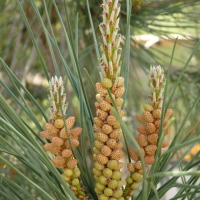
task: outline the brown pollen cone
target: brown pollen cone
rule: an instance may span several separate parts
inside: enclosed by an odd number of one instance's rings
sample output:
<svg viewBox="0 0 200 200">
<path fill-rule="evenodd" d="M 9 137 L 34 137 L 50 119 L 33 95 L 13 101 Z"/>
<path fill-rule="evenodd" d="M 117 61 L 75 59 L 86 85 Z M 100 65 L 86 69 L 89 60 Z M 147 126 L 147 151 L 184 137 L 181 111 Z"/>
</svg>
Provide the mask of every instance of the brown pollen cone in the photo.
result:
<svg viewBox="0 0 200 200">
<path fill-rule="evenodd" d="M 170 129 L 167 128 L 168 123 L 168 119 L 172 113 L 172 109 L 167 109 L 165 117 L 163 121 L 163 126 L 161 127 L 161 116 L 162 112 L 163 94 L 165 83 L 166 81 L 164 77 L 164 73 L 163 69 L 159 66 L 155 67 L 151 67 L 149 75 L 149 85 L 151 91 L 149 95 L 152 104 L 144 104 L 144 110 L 143 114 L 136 114 L 136 118 L 142 125 L 137 126 L 138 136 L 135 138 L 140 148 L 144 159 L 145 165 L 152 165 L 154 162 L 154 158 L 157 148 L 157 142 L 159 138 L 159 129 L 161 128 L 164 135 L 169 134 Z M 142 169 L 140 158 L 138 153 L 133 147 L 129 147 L 129 153 L 131 160 L 128 164 L 127 168 L 130 173 L 130 177 L 128 177 L 126 181 L 127 183 L 124 194 L 124 197 L 128 199 L 131 195 L 133 190 L 137 189 L 140 186 L 135 184 L 142 180 L 143 170 L 148 171 L 148 168 Z M 168 147 L 168 143 L 164 140 L 162 143 L 162 148 Z"/>
<path fill-rule="evenodd" d="M 98 93 L 97 96 L 97 101 L 94 105 L 100 104 L 96 112 L 96 116 L 94 119 L 95 142 L 94 143 L 94 158 L 95 162 L 93 171 L 96 182 L 95 189 L 97 195 L 100 199 L 103 196 L 114 194 L 114 191 L 117 190 L 120 198 L 123 195 L 122 188 L 118 182 L 121 177 L 121 173 L 120 171 L 123 165 L 120 161 L 124 154 L 122 150 L 124 143 L 121 139 L 122 135 L 120 124 L 114 115 L 112 114 L 111 109 L 113 106 L 110 99 L 107 95 L 108 95 L 106 88 L 106 80 L 103 80 L 102 83 L 96 84 L 96 89 Z M 113 87 L 113 83 L 110 88 L 112 95 L 114 101 L 118 98 L 121 98 L 125 90 L 120 88 L 124 87 L 122 84 L 119 86 Z M 121 107 L 117 107 L 119 112 L 122 112 Z M 120 77 L 120 81 L 122 81 L 123 77 Z M 115 182 L 116 186 L 112 186 Z M 105 179 L 106 181 L 102 181 Z M 121 93 L 118 92 L 121 91 Z"/>
<path fill-rule="evenodd" d="M 51 160 L 55 167 L 59 168 L 64 170 L 64 173 L 61 175 L 65 181 L 69 184 L 71 189 L 77 197 L 79 199 L 89 200 L 89 196 L 85 194 L 84 189 L 80 181 L 80 171 L 77 165 L 78 161 L 76 159 L 73 154 L 73 149 L 79 145 L 79 141 L 78 137 L 82 130 L 80 127 L 72 128 L 75 122 L 75 117 L 71 116 L 66 119 L 63 119 L 61 111 L 66 112 L 65 94 L 63 94 L 64 89 L 63 88 L 63 82 L 61 76 L 59 79 L 56 77 L 49 82 L 50 86 L 50 96 L 49 96 L 51 116 L 48 123 L 45 123 L 44 127 L 44 131 L 41 131 L 40 134 L 43 138 L 47 139 L 49 142 L 44 145 L 44 149 L 52 153 L 55 156 Z M 59 101 L 59 94 L 61 99 Z"/>
</svg>

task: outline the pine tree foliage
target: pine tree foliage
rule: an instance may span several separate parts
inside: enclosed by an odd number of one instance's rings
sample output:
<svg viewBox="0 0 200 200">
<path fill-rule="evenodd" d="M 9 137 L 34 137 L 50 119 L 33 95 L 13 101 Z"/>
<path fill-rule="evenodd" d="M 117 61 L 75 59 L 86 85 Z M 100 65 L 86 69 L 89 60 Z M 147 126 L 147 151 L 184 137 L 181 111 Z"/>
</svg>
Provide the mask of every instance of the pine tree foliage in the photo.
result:
<svg viewBox="0 0 200 200">
<path fill-rule="evenodd" d="M 49 82 L 53 76 L 63 77 L 63 85 L 68 103 L 59 114 L 60 118 L 64 117 L 75 116 L 76 120 L 74 126 L 81 127 L 82 131 L 78 138 L 80 145 L 72 151 L 77 160 L 80 171 L 81 186 L 89 199 L 98 199 L 96 180 L 93 176 L 94 160 L 94 142 L 97 136 L 94 132 L 94 124 L 101 123 L 95 118 L 96 112 L 96 93 L 100 93 L 94 83 L 102 81 L 99 75 L 102 52 L 99 48 L 102 44 L 101 32 L 98 25 L 102 22 L 102 2 L 95 0 L 90 1 L 68 0 L 14 0 L 0 1 L 1 20 L 0 41 L 0 164 L 1 177 L 0 192 L 0 200 L 37 199 L 54 199 L 58 200 L 77 199 L 72 188 L 63 177 L 63 169 L 57 169 L 51 161 L 53 155 L 42 148 L 48 141 L 38 134 L 44 131 L 44 124 L 49 122 L 50 116 L 48 110 L 51 102 L 48 106 Z M 152 200 L 162 199 L 170 189 L 175 187 L 179 189 L 172 199 L 187 199 L 191 200 L 199 197 L 200 157 L 200 137 L 199 133 L 200 127 L 199 115 L 200 99 L 200 65 L 199 18 L 200 0 L 136 0 L 128 1 L 119 1 L 121 7 L 119 29 L 121 36 L 121 52 L 120 76 L 124 77 L 124 90 L 123 100 L 114 101 L 112 91 L 105 87 L 106 97 L 114 108 L 111 112 L 112 119 L 116 120 L 122 129 L 125 144 L 122 149 L 125 153 L 126 160 L 130 159 L 130 153 L 127 147 L 134 146 L 141 160 L 138 164 L 138 171 L 143 172 L 142 184 L 134 184 L 132 188 L 140 187 L 134 193 L 134 199 Z M 162 111 L 154 115 L 159 117 L 161 125 L 165 123 L 165 115 L 171 107 L 174 113 L 168 122 L 172 132 L 166 136 L 169 146 L 162 154 L 161 150 L 163 137 L 159 137 L 156 148 L 155 157 L 152 167 L 142 171 L 140 168 L 145 169 L 145 160 L 137 140 L 134 136 L 138 135 L 138 120 L 145 116 L 147 121 L 151 118 L 153 111 L 147 111 L 149 89 L 148 84 L 148 77 L 150 65 L 161 65 L 165 72 L 166 84 L 163 93 Z M 126 112 L 122 119 L 116 108 L 117 104 Z M 105 102 L 100 99 L 101 106 L 106 106 Z M 125 186 L 125 182 L 119 182 L 121 188 Z M 105 193 L 109 195 L 113 192 L 107 189 Z M 144 110 L 150 113 L 138 115 Z M 162 135 L 163 131 L 159 128 L 158 135 Z M 149 141 L 156 139 L 152 135 Z M 125 172 L 122 179 L 128 176 Z M 131 180 L 127 179 L 127 183 Z"/>
</svg>

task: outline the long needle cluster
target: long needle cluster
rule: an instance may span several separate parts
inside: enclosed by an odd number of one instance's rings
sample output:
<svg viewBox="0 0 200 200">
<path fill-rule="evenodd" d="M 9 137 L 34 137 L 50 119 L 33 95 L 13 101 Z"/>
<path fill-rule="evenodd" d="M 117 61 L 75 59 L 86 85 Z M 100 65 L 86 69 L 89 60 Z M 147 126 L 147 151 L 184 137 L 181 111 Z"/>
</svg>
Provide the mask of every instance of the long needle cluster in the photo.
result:
<svg viewBox="0 0 200 200">
<path fill-rule="evenodd" d="M 159 131 L 161 124 L 161 118 L 163 99 L 163 93 L 165 85 L 166 80 L 164 76 L 164 70 L 159 66 L 150 68 L 149 79 L 150 94 L 149 95 L 152 104 L 144 104 L 144 113 L 135 115 L 137 119 L 142 125 L 137 127 L 137 131 L 140 133 L 135 138 L 139 145 L 142 153 L 144 157 L 145 165 L 152 165 L 154 162 L 154 156 L 157 149 L 157 143 L 159 136 Z M 130 172 L 131 176 L 127 178 L 127 186 L 125 192 L 125 196 L 130 196 L 134 194 L 130 191 L 137 189 L 139 187 L 138 182 L 142 180 L 143 176 L 142 177 L 143 171 L 140 158 L 138 152 L 134 148 L 130 147 L 129 152 L 132 162 L 128 163 L 128 171 Z M 168 109 L 165 116 L 162 129 L 165 134 L 166 135 L 170 133 L 170 129 L 167 127 L 168 123 L 168 119 L 172 113 L 172 109 Z M 162 141 L 162 148 L 168 147 L 167 141 Z"/>
<path fill-rule="evenodd" d="M 84 193 L 84 189 L 81 185 L 80 179 L 80 171 L 77 165 L 78 161 L 75 158 L 73 154 L 73 149 L 79 145 L 79 141 L 78 137 L 82 130 L 83 129 L 79 127 L 71 129 L 75 122 L 75 117 L 71 116 L 64 120 L 62 116 L 62 111 L 65 113 L 67 107 L 66 102 L 66 97 L 64 93 L 62 77 L 61 79 L 56 77 L 51 79 L 49 83 L 49 89 L 50 93 L 49 97 L 51 116 L 48 123 L 45 123 L 44 128 L 45 130 L 39 133 L 41 136 L 50 141 L 44 145 L 44 149 L 51 152 L 54 156 L 51 160 L 55 167 L 59 168 L 64 169 L 64 173 L 62 175 L 65 181 L 69 184 L 71 189 L 79 199 L 84 199 L 84 200 L 88 199 L 87 195 Z"/>
</svg>

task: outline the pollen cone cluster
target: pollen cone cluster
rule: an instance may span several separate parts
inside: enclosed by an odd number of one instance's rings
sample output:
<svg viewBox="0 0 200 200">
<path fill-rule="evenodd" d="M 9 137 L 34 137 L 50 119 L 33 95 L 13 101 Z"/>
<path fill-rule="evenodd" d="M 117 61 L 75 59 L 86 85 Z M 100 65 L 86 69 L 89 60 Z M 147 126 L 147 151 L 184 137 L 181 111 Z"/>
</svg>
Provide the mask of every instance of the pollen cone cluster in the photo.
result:
<svg viewBox="0 0 200 200">
<path fill-rule="evenodd" d="M 56 77 L 49 82 L 50 86 L 50 93 L 49 97 L 51 116 L 49 122 L 44 124 L 44 131 L 40 132 L 40 135 L 46 139 L 51 142 L 44 144 L 44 149 L 51 152 L 54 156 L 51 160 L 55 167 L 59 168 L 64 169 L 64 173 L 62 175 L 63 179 L 69 184 L 71 189 L 79 199 L 85 200 L 89 198 L 87 196 L 85 193 L 80 181 L 80 172 L 77 166 L 77 160 L 74 158 L 72 149 L 76 148 L 79 144 L 79 140 L 78 137 L 82 130 L 82 128 L 78 127 L 72 129 L 75 121 L 75 117 L 69 117 L 63 120 L 61 110 L 65 113 L 67 107 L 65 103 L 65 96 L 63 86 L 63 82 L 61 76 L 59 79 Z"/>
<path fill-rule="evenodd" d="M 94 164 L 93 173 L 96 181 L 95 190 L 99 200 L 117 200 L 115 199 L 123 200 L 123 189 L 122 191 L 123 181 L 121 180 L 122 174 L 121 169 L 123 164 L 120 160 L 124 154 L 122 148 L 124 144 L 122 140 L 122 134 L 119 121 L 115 117 L 112 112 L 113 105 L 110 97 L 107 91 L 109 88 L 113 100 L 117 106 L 118 112 L 121 117 L 124 115 L 124 111 L 120 109 L 124 101 L 122 97 L 125 91 L 124 84 L 124 78 L 120 76 L 120 62 L 121 50 L 119 47 L 121 38 L 118 34 L 119 26 L 118 28 L 119 20 L 118 16 L 120 9 L 120 5 L 118 4 L 118 0 L 113 1 L 111 0 L 104 0 L 102 5 L 103 11 L 103 21 L 100 25 L 100 31 L 102 35 L 103 44 L 100 45 L 101 55 L 102 55 L 100 60 L 101 72 L 100 72 L 102 80 L 101 82 L 96 83 L 96 88 L 97 92 L 95 105 L 96 109 L 96 116 L 94 119 L 94 124 L 95 138 L 93 152 L 94 150 Z"/>
<path fill-rule="evenodd" d="M 117 199 L 121 198 L 123 193 L 122 188 L 123 182 L 119 179 L 121 179 L 122 174 L 120 170 L 124 164 L 119 160 L 123 157 L 124 153 L 122 149 L 124 143 L 121 139 L 122 137 L 122 133 L 120 127 L 120 123 L 112 113 L 111 109 L 113 106 L 109 97 L 107 93 L 106 87 L 104 84 L 104 78 L 102 83 L 97 83 L 96 88 L 98 92 L 97 96 L 97 102 L 95 102 L 96 110 L 96 115 L 97 115 L 94 119 L 95 142 L 94 143 L 94 158 L 95 162 L 93 171 L 96 182 L 95 191 L 97 195 L 100 200 L 113 199 Z M 117 86 L 113 91 L 111 88 L 113 98 L 116 104 L 118 103 L 118 111 L 121 116 L 123 116 L 125 111 L 121 110 L 121 105 L 123 101 L 122 97 L 124 90 L 120 94 L 115 92 L 122 88 L 124 88 L 121 83 L 125 80 L 121 77 L 119 77 Z M 111 86 L 112 89 L 112 83 Z"/>
<path fill-rule="evenodd" d="M 164 77 L 164 72 L 160 66 L 150 68 L 149 78 L 150 96 L 151 104 L 144 104 L 144 113 L 136 115 L 137 120 L 142 124 L 137 127 L 138 134 L 135 138 L 139 145 L 143 156 L 144 156 L 144 161 L 146 165 L 152 165 L 154 162 L 154 156 L 157 149 L 157 143 L 159 135 L 158 134 L 161 124 L 161 118 L 163 99 L 163 93 L 166 81 Z M 132 162 L 128 163 L 127 167 L 129 172 L 130 172 L 131 176 L 127 178 L 127 186 L 125 191 L 127 198 L 133 194 L 133 190 L 137 189 L 139 187 L 138 182 L 142 180 L 143 171 L 139 155 L 135 149 L 130 147 L 129 152 Z M 170 133 L 170 129 L 168 127 L 168 119 L 172 113 L 172 109 L 168 109 L 165 116 L 163 124 L 162 130 L 165 135 Z M 162 148 L 168 147 L 167 141 L 162 141 Z"/>
</svg>

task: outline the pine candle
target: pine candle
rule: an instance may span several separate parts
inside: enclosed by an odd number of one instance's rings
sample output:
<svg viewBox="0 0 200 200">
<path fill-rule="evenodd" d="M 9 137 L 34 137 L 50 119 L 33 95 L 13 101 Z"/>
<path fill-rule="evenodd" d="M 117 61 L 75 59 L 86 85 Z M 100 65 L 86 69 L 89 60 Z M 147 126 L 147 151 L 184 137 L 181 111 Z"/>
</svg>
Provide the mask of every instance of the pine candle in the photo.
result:
<svg viewBox="0 0 200 200">
<path fill-rule="evenodd" d="M 116 106 L 121 117 L 124 117 L 124 112 L 121 108 L 123 101 L 122 97 L 125 91 L 124 84 L 124 78 L 120 76 L 121 62 L 120 63 L 121 53 L 120 43 L 121 41 L 121 37 L 118 33 L 119 27 L 119 20 L 120 4 L 118 4 L 118 0 L 104 0 L 102 5 L 103 11 L 103 21 L 99 27 L 101 33 L 101 37 L 103 42 L 100 47 L 101 57 L 99 61 L 101 70 L 100 74 L 102 79 L 101 82 L 96 83 L 96 88 L 97 92 L 95 105 L 96 109 L 96 116 L 94 119 L 94 123 L 95 139 L 93 151 L 94 151 L 94 159 L 95 161 L 93 170 L 95 181 L 96 179 L 95 191 L 99 200 L 114 199 L 118 199 L 122 200 L 123 191 L 122 189 L 123 183 L 121 179 L 122 175 L 121 169 L 124 165 L 120 160 L 124 154 L 122 148 L 124 144 L 122 140 L 122 134 L 120 124 L 112 112 L 113 105 L 109 95 L 108 94 L 107 89 L 109 89 Z"/>
<path fill-rule="evenodd" d="M 44 145 L 44 149 L 51 152 L 55 156 L 51 160 L 55 167 L 63 169 L 65 171 L 62 175 L 63 179 L 69 184 L 71 189 L 77 197 L 78 199 L 85 200 L 89 199 L 88 195 L 86 195 L 83 187 L 80 180 L 80 171 L 77 165 L 78 161 L 74 157 L 72 149 L 76 148 L 79 144 L 79 139 L 78 137 L 82 130 L 80 127 L 72 128 L 75 122 L 75 117 L 71 116 L 66 119 L 63 119 L 62 112 L 65 113 L 67 108 L 66 99 L 66 95 L 64 94 L 63 81 L 61 76 L 59 79 L 56 76 L 49 81 L 49 88 L 50 96 L 49 94 L 50 111 L 51 115 L 48 123 L 45 123 L 44 128 L 45 130 L 39 133 L 41 136 L 50 141 Z M 66 128 L 65 126 L 66 123 Z"/>
<path fill-rule="evenodd" d="M 137 131 L 140 133 L 135 138 L 140 147 L 146 165 L 152 165 L 154 162 L 154 156 L 156 152 L 157 148 L 157 143 L 159 135 L 158 135 L 160 127 L 163 101 L 163 94 L 166 80 L 164 76 L 164 70 L 159 66 L 155 67 L 151 67 L 149 74 L 149 82 L 150 92 L 149 96 L 152 104 L 144 104 L 144 114 L 137 114 L 136 117 L 137 119 L 142 125 L 137 126 Z M 138 182 L 142 181 L 143 175 L 143 171 L 141 163 L 138 152 L 133 148 L 129 146 L 129 152 L 132 162 L 128 162 L 127 168 L 130 173 L 130 177 L 126 178 L 127 185 L 125 189 L 124 196 L 127 199 L 133 195 L 133 191 L 139 187 Z M 172 114 L 172 109 L 167 109 L 163 124 L 162 131 L 166 135 L 170 133 L 170 128 L 167 128 L 168 123 L 168 119 Z M 162 141 L 162 148 L 168 147 L 167 141 Z M 144 170 L 148 171 L 148 167 Z"/>
</svg>

